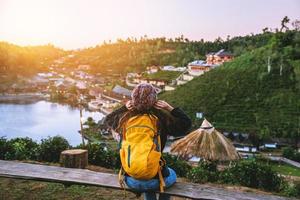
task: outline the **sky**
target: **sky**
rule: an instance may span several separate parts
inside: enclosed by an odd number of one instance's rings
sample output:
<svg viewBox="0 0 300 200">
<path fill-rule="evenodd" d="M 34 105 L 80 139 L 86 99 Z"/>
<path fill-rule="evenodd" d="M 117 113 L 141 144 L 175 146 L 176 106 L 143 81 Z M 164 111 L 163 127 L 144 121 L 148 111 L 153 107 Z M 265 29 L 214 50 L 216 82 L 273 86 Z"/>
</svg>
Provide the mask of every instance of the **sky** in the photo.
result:
<svg viewBox="0 0 300 200">
<path fill-rule="evenodd" d="M 65 49 L 72 49 L 83 48 L 97 45 L 110 40 L 115 42 L 117 38 L 125 39 L 129 37 L 134 37 L 139 38 L 145 35 L 149 38 L 158 37 L 174 38 L 183 35 L 191 40 L 213 40 L 220 36 L 221 38 L 226 39 L 227 35 L 234 36 L 244 35 L 261 32 L 263 28 L 267 27 L 272 28 L 280 27 L 280 21 L 284 16 L 288 16 L 291 20 L 300 19 L 300 0 L 0 0 L 0 41 L 5 41 L 20 45 L 41 45 L 50 43 Z"/>
</svg>

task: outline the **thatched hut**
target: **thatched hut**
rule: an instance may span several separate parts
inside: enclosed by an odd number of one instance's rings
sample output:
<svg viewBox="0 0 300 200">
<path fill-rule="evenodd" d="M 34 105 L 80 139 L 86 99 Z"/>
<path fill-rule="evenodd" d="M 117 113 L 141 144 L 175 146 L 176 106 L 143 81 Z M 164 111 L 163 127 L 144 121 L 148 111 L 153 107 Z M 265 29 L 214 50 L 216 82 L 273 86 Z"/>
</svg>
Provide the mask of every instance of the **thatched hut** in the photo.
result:
<svg viewBox="0 0 300 200">
<path fill-rule="evenodd" d="M 205 118 L 200 128 L 192 132 L 183 138 L 173 143 L 171 147 L 171 153 L 175 153 L 179 156 L 187 159 L 194 156 L 202 158 L 206 160 L 215 161 L 230 161 L 240 159 L 240 157 L 235 148 L 229 139 L 228 139 L 214 128 Z"/>
</svg>

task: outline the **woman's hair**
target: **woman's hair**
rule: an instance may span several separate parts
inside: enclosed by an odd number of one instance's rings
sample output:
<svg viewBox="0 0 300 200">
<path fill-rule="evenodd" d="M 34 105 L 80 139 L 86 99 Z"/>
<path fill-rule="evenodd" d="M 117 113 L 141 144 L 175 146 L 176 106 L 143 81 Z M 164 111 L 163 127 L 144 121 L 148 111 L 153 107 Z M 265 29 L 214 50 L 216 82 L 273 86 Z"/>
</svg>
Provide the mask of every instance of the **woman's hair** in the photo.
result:
<svg viewBox="0 0 300 200">
<path fill-rule="evenodd" d="M 141 83 L 134 88 L 131 95 L 133 107 L 133 109 L 141 112 L 146 111 L 152 108 L 156 102 L 157 100 L 157 94 L 156 90 L 151 84 L 145 83 Z"/>
<path fill-rule="evenodd" d="M 117 131 L 120 132 L 122 127 L 127 120 L 132 117 L 139 114 L 147 114 L 152 115 L 151 111 L 153 107 L 157 100 L 157 93 L 155 87 L 154 88 L 151 84 L 145 83 L 141 83 L 136 86 L 133 90 L 131 94 L 132 102 L 133 109 L 126 112 L 120 119 L 118 124 Z"/>
</svg>

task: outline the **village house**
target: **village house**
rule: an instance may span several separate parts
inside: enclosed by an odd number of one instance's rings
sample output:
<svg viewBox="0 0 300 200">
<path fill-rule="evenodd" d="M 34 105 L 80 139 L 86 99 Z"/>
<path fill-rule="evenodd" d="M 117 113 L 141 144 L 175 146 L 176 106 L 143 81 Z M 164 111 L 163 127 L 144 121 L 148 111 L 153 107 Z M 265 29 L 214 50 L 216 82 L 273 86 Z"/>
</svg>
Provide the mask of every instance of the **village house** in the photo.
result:
<svg viewBox="0 0 300 200">
<path fill-rule="evenodd" d="M 167 85 L 164 87 L 164 91 L 171 91 L 175 90 L 175 87 L 173 86 Z"/>
<path fill-rule="evenodd" d="M 151 74 L 158 72 L 160 69 L 158 66 L 149 66 L 151 67 L 147 67 L 147 69 L 146 73 Z"/>
<path fill-rule="evenodd" d="M 89 65 L 85 65 L 87 64 L 83 65 L 78 65 L 78 67 L 76 67 L 80 70 L 90 70 L 91 66 Z"/>
<path fill-rule="evenodd" d="M 37 73 L 37 76 L 43 78 L 48 78 L 53 76 L 53 73 L 49 72 L 50 73 Z"/>
<path fill-rule="evenodd" d="M 82 90 L 86 90 L 87 88 L 87 82 L 85 81 L 77 81 L 76 84 L 77 89 Z"/>
<path fill-rule="evenodd" d="M 174 71 L 183 72 L 188 68 L 184 67 L 180 67 L 168 66 L 165 66 L 161 67 L 161 70 L 166 71 Z"/>
<path fill-rule="evenodd" d="M 82 71 L 76 71 L 70 74 L 72 75 L 76 78 L 81 79 L 85 79 L 89 78 L 89 75 L 86 73 Z"/>
<path fill-rule="evenodd" d="M 188 64 L 188 71 L 189 75 L 195 76 L 199 76 L 220 65 L 224 63 L 225 62 L 231 61 L 234 57 L 232 53 L 228 52 L 227 52 L 223 49 L 219 50 L 221 51 L 216 52 L 212 52 L 207 54 L 206 57 L 206 61 L 202 60 L 196 60 Z M 185 77 L 185 78 L 190 79 L 189 77 Z"/>
<path fill-rule="evenodd" d="M 212 52 L 206 55 L 206 63 L 210 65 L 220 65 L 224 63 L 224 62 L 231 61 L 234 57 L 232 53 L 228 52 L 227 52 L 223 49 L 219 50 L 221 51 L 216 52 Z"/>
<path fill-rule="evenodd" d="M 149 83 L 160 88 L 163 88 L 166 84 L 167 86 L 167 81 L 158 79 L 152 79 L 141 77 L 135 77 L 134 79 L 133 77 L 133 82 L 137 84 L 144 83 Z"/>
<path fill-rule="evenodd" d="M 123 99 L 130 99 L 131 97 L 131 90 L 130 90 L 119 85 L 116 85 L 112 90 L 112 91 L 115 95 L 119 96 L 119 98 L 121 97 Z"/>
<path fill-rule="evenodd" d="M 198 60 L 194 61 L 188 64 L 188 73 L 193 76 L 199 76 L 210 70 L 214 67 L 214 65 L 208 64 L 204 61 L 202 60 Z"/>
</svg>

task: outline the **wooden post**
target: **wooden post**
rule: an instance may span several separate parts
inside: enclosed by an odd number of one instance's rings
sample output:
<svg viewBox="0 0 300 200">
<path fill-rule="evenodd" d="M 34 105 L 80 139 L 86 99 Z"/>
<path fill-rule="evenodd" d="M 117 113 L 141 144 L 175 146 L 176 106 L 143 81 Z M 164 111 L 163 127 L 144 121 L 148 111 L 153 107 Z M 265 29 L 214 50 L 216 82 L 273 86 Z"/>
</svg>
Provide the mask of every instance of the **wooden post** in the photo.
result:
<svg viewBox="0 0 300 200">
<path fill-rule="evenodd" d="M 73 149 L 71 150 L 66 150 L 61 153 L 60 158 L 60 166 L 70 168 L 80 168 L 84 169 L 88 164 L 88 151 L 83 149 Z"/>
<path fill-rule="evenodd" d="M 81 128 L 80 132 L 82 139 L 82 145 L 85 146 L 84 135 L 83 129 L 82 118 L 82 107 L 80 104 L 80 130 Z"/>
</svg>

